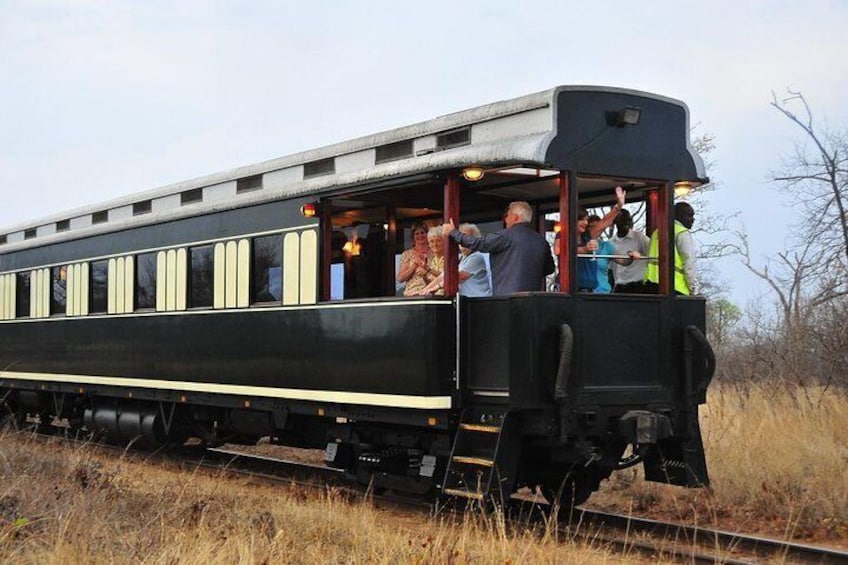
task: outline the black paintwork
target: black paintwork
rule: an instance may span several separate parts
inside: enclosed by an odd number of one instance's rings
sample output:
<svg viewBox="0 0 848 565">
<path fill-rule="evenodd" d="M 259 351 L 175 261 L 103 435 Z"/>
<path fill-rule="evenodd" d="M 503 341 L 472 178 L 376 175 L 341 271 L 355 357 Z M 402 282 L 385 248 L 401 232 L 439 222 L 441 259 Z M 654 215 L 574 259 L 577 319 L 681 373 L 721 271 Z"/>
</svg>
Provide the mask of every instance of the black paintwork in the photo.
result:
<svg viewBox="0 0 848 565">
<path fill-rule="evenodd" d="M 455 312 L 451 301 L 428 305 L 415 300 L 402 302 L 384 300 L 368 307 L 342 306 L 291 309 L 256 309 L 234 312 L 59 319 L 0 325 L 0 365 L 21 372 L 39 372 L 189 381 L 284 388 L 436 396 L 450 396 L 453 390 Z"/>
<path fill-rule="evenodd" d="M 581 173 L 655 180 L 676 179 L 697 179 L 698 175 L 693 159 L 687 151 L 688 127 L 685 107 L 673 102 L 627 93 L 590 90 L 588 91 L 560 91 L 557 101 L 557 134 L 548 148 L 545 160 L 561 169 Z M 623 109 L 629 105 L 642 109 L 639 124 L 622 127 L 610 126 L 605 113 Z"/>
</svg>

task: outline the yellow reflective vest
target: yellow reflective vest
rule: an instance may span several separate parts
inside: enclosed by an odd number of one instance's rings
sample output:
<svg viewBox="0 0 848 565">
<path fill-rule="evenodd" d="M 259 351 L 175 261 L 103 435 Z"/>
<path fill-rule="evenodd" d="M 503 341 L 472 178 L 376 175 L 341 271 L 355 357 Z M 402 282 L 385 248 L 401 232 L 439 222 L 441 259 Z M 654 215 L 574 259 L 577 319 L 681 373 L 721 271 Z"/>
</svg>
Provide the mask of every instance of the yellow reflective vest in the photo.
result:
<svg viewBox="0 0 848 565">
<path fill-rule="evenodd" d="M 676 243 L 678 235 L 684 232 L 688 231 L 688 229 L 675 220 L 674 227 L 675 246 L 674 249 L 674 290 L 684 295 L 690 295 L 690 289 L 685 274 L 683 260 L 677 249 Z M 650 239 L 649 256 L 654 258 L 648 260 L 646 269 L 645 280 L 659 285 L 659 262 L 657 258 L 659 254 L 658 230 L 654 230 Z"/>
</svg>

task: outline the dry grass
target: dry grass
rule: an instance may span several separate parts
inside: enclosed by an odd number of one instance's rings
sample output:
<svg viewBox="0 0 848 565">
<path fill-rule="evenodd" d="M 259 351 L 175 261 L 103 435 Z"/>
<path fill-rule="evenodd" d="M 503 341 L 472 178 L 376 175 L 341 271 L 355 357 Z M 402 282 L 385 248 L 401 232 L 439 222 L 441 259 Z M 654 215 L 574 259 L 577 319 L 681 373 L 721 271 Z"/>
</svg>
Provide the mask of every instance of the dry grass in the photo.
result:
<svg viewBox="0 0 848 565">
<path fill-rule="evenodd" d="M 500 516 L 489 517 L 469 513 L 463 518 L 433 517 L 376 509 L 367 501 L 354 501 L 336 491 L 314 493 L 196 470 L 183 470 L 148 464 L 131 455 L 120 459 L 99 454 L 96 447 L 67 448 L 56 443 L 45 444 L 25 434 L 5 432 L 0 437 L 0 562 L 31 563 L 294 563 L 572 563 L 633 562 L 633 556 L 615 556 L 601 547 L 592 547 L 557 538 L 556 529 L 537 524 L 511 531 Z"/>
<path fill-rule="evenodd" d="M 688 521 L 695 519 L 708 526 L 738 527 L 745 531 L 759 530 L 778 536 L 848 541 L 848 395 L 845 390 L 759 384 L 735 386 L 719 383 L 711 388 L 707 405 L 701 409 L 701 421 L 712 485 L 711 491 L 690 491 L 644 482 L 634 470 L 615 474 L 596 501 L 602 504 L 672 515 Z"/>
</svg>

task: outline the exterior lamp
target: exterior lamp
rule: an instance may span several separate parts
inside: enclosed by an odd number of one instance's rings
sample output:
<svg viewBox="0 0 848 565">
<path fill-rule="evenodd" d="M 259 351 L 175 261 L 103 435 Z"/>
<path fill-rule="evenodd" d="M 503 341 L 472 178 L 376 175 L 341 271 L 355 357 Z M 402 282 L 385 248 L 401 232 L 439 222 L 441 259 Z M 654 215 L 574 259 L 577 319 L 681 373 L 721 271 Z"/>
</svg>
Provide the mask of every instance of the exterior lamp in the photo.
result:
<svg viewBox="0 0 848 565">
<path fill-rule="evenodd" d="M 684 198 L 690 194 L 694 188 L 693 184 L 689 181 L 676 181 L 673 186 L 674 194 L 675 198 Z"/>
<path fill-rule="evenodd" d="M 637 107 L 629 106 L 622 109 L 613 111 L 605 111 L 605 117 L 608 125 L 621 128 L 630 125 L 636 125 L 639 123 L 641 115 L 641 109 Z"/>
<path fill-rule="evenodd" d="M 482 179 L 485 173 L 482 167 L 475 166 L 465 168 L 462 172 L 462 175 L 466 180 L 474 182 Z"/>
<path fill-rule="evenodd" d="M 301 206 L 300 211 L 303 216 L 307 218 L 311 218 L 316 216 L 318 212 L 318 204 L 314 203 L 308 203 Z"/>
</svg>

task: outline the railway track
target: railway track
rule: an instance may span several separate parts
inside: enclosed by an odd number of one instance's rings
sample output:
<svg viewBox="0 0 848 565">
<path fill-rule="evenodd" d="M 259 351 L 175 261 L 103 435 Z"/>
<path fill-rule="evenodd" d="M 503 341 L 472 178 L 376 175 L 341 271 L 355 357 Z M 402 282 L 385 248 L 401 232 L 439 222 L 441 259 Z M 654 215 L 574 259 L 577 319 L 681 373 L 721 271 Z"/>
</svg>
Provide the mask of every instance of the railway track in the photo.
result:
<svg viewBox="0 0 848 565">
<path fill-rule="evenodd" d="M 690 563 L 711 563 L 742 564 L 782 562 L 788 563 L 848 564 L 848 551 L 746 534 L 580 508 L 576 508 L 562 523 L 557 532 L 561 539 L 575 540 L 584 539 L 595 545 L 600 543 L 626 555 L 638 554 L 651 559 L 661 558 L 667 560 Z M 377 504 L 426 512 L 431 515 L 457 512 L 463 510 L 452 505 L 439 505 L 417 498 L 398 496 L 391 493 L 380 494 L 345 483 L 343 471 L 323 466 L 251 454 L 229 448 L 207 448 L 199 446 L 187 446 L 160 452 L 129 451 L 135 454 L 143 454 L 146 461 L 167 462 L 218 472 L 225 471 L 232 474 L 319 490 L 332 486 L 338 492 L 347 493 L 351 498 L 364 497 Z M 511 500 L 508 510 L 508 518 L 515 528 L 538 523 L 549 511 L 548 504 L 535 497 L 524 497 Z M 97 449 L 105 453 L 125 454 L 128 449 L 104 444 L 96 444 Z M 57 435 L 38 434 L 39 439 L 56 441 Z M 77 446 L 84 442 L 73 439 L 65 439 L 68 445 Z"/>
</svg>

